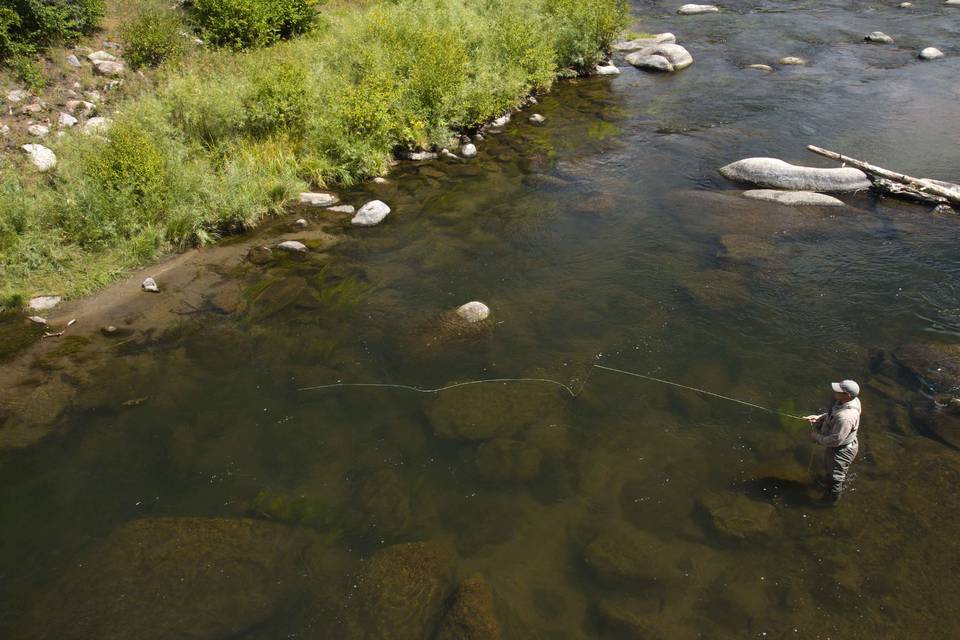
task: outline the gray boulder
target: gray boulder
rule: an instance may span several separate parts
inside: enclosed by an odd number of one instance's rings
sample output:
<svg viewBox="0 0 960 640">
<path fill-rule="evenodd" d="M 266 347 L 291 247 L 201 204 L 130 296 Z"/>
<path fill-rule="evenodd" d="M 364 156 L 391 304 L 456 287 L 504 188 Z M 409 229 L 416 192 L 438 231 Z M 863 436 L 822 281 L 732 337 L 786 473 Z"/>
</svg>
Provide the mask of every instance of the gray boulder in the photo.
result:
<svg viewBox="0 0 960 640">
<path fill-rule="evenodd" d="M 793 165 L 778 159 L 758 157 L 741 160 L 720 168 L 721 175 L 731 180 L 768 188 L 807 191 L 852 192 L 871 188 L 871 183 L 864 172 L 851 167 L 837 168 L 818 168 Z"/>
<path fill-rule="evenodd" d="M 75 126 L 78 122 L 77 118 L 66 112 L 61 112 L 58 118 L 58 122 L 61 127 L 69 128 Z"/>
<path fill-rule="evenodd" d="M 660 44 L 674 43 L 677 41 L 673 33 L 665 32 L 651 37 L 639 38 L 627 41 L 618 41 L 613 44 L 612 48 L 617 51 L 627 52 L 639 50 L 648 47 Z"/>
<path fill-rule="evenodd" d="M 65 103 L 65 108 L 66 112 L 75 115 L 79 114 L 80 115 L 86 116 L 90 114 L 95 110 L 96 106 L 94 103 L 81 100 L 70 100 Z"/>
<path fill-rule="evenodd" d="M 626 61 L 637 68 L 654 71 L 674 72 L 688 67 L 693 64 L 693 58 L 685 48 L 676 44 L 664 43 L 642 49 L 626 56 Z"/>
<path fill-rule="evenodd" d="M 807 64 L 807 61 L 801 58 L 793 56 L 780 57 L 779 64 L 786 66 L 802 66 Z"/>
<path fill-rule="evenodd" d="M 117 58 L 111 54 L 103 50 L 99 50 L 91 53 L 87 55 L 88 60 L 93 63 L 108 61 L 112 62 L 117 60 Z"/>
<path fill-rule="evenodd" d="M 337 205 L 325 208 L 329 211 L 353 215 L 355 212 L 355 207 L 352 205 Z"/>
<path fill-rule="evenodd" d="M 35 124 L 29 126 L 27 130 L 30 135 L 37 137 L 45 137 L 49 134 L 50 130 L 48 126 L 39 124 Z"/>
<path fill-rule="evenodd" d="M 456 311 L 457 315 L 465 321 L 469 323 L 476 323 L 486 320 L 490 314 L 490 308 L 485 304 L 478 301 L 472 301 L 460 306 Z"/>
<path fill-rule="evenodd" d="M 53 308 L 61 302 L 62 298 L 61 296 L 51 295 L 46 296 L 37 296 L 30 299 L 28 303 L 28 308 L 35 311 L 45 311 Z"/>
<path fill-rule="evenodd" d="M 460 154 L 465 158 L 471 158 L 477 156 L 477 149 L 475 145 L 471 143 L 467 143 L 460 147 Z"/>
<path fill-rule="evenodd" d="M 713 5 L 685 4 L 678 9 L 677 13 L 681 15 L 696 15 L 708 13 L 714 13 L 719 12 L 719 8 Z"/>
<path fill-rule="evenodd" d="M 13 103 L 18 103 L 24 101 L 30 97 L 29 91 L 22 89 L 15 89 L 8 92 L 6 96 L 7 101 Z"/>
<path fill-rule="evenodd" d="M 887 44 L 894 44 L 893 38 L 888 35 L 884 33 L 879 31 L 875 31 L 865 36 L 864 40 L 868 42 L 874 43 Z"/>
<path fill-rule="evenodd" d="M 769 533 L 773 525 L 772 521 L 776 511 L 774 507 L 767 503 L 757 502 L 746 497 L 732 492 L 716 492 L 703 497 L 697 502 L 707 515 L 714 530 L 725 537 L 738 540 L 764 535 Z"/>
<path fill-rule="evenodd" d="M 57 160 L 56 156 L 52 150 L 40 144 L 27 144 L 20 147 L 27 153 L 30 160 L 37 169 L 42 172 L 47 171 L 55 167 Z"/>
<path fill-rule="evenodd" d="M 104 117 L 93 117 L 86 121 L 83 126 L 83 132 L 87 134 L 105 134 L 109 129 L 112 123 L 111 119 Z"/>
<path fill-rule="evenodd" d="M 292 253 L 304 253 L 308 252 L 308 248 L 301 242 L 293 240 L 289 240 L 281 242 L 277 246 L 277 248 L 284 251 Z"/>
<path fill-rule="evenodd" d="M 303 205 L 314 207 L 328 207 L 336 204 L 340 201 L 337 195 L 329 192 L 304 192 L 299 194 L 298 198 L 298 202 Z"/>
<path fill-rule="evenodd" d="M 588 544 L 584 552 L 585 562 L 601 581 L 613 585 L 651 586 L 668 584 L 675 581 L 680 575 L 679 571 L 669 560 L 665 545 L 653 535 L 636 529 L 626 524 L 617 524 L 604 531 Z"/>
<path fill-rule="evenodd" d="M 380 200 L 374 200 L 362 205 L 350 222 L 355 226 L 375 226 L 384 220 L 391 211 L 390 207 Z"/>
<path fill-rule="evenodd" d="M 75 54 L 68 54 L 65 59 L 68 64 L 73 67 L 78 68 L 82 66 L 80 61 Z"/>
<path fill-rule="evenodd" d="M 125 67 L 123 63 L 114 61 L 103 61 L 94 63 L 94 68 L 97 74 L 110 77 L 117 77 L 122 75 L 125 71 Z"/>
<path fill-rule="evenodd" d="M 746 191 L 743 195 L 748 198 L 782 204 L 790 206 L 827 206 L 831 207 L 844 206 L 842 201 L 831 196 L 809 191 L 785 191 L 764 189 Z"/>
<path fill-rule="evenodd" d="M 927 47 L 922 50 L 919 54 L 919 58 L 925 60 L 935 60 L 940 59 L 945 57 L 945 54 L 940 50 L 934 47 Z"/>
</svg>

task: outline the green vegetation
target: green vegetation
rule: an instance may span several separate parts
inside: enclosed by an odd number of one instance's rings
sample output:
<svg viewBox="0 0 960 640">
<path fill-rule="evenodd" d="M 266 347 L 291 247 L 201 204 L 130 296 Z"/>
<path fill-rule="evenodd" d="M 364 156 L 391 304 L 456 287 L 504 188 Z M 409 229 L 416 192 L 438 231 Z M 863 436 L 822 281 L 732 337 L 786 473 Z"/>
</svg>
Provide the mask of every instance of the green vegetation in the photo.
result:
<svg viewBox="0 0 960 640">
<path fill-rule="evenodd" d="M 123 25 L 120 36 L 124 46 L 124 57 L 134 69 L 143 67 L 154 66 L 178 60 L 182 57 L 186 49 L 184 25 L 177 12 L 153 6 L 145 9 L 132 20 Z"/>
<path fill-rule="evenodd" d="M 207 242 L 254 226 L 266 216 L 279 212 L 290 195 L 310 187 L 345 184 L 386 171 L 396 149 L 449 144 L 454 131 L 468 130 L 512 108 L 529 92 L 548 88 L 562 69 L 589 70 L 624 25 L 626 12 L 623 0 L 399 0 L 326 13 L 321 24 L 307 35 L 237 54 L 227 47 L 188 58 L 175 70 L 158 70 L 155 90 L 121 104 L 105 138 L 74 132 L 50 143 L 60 159 L 55 170 L 40 175 L 19 154 L 0 164 L 0 299 L 45 291 L 79 296 L 107 283 L 125 269 L 149 261 L 164 251 Z M 289 3 L 271 32 L 281 39 L 307 27 L 301 20 L 312 2 Z M 260 0 L 197 0 L 194 11 L 218 15 L 211 7 L 261 7 Z M 222 44 L 263 43 L 258 22 L 247 35 L 223 36 Z M 143 51 L 143 65 L 158 59 Z"/>
<path fill-rule="evenodd" d="M 6 0 L 0 11 L 0 61 L 23 55 L 31 55 L 41 48 L 54 43 L 68 44 L 74 42 L 83 35 L 91 33 L 97 26 L 104 13 L 104 0 Z"/>
<path fill-rule="evenodd" d="M 194 0 L 191 13 L 198 29 L 209 43 L 215 46 L 241 49 L 268 46 L 280 40 L 307 33 L 315 24 L 317 0 Z"/>
</svg>

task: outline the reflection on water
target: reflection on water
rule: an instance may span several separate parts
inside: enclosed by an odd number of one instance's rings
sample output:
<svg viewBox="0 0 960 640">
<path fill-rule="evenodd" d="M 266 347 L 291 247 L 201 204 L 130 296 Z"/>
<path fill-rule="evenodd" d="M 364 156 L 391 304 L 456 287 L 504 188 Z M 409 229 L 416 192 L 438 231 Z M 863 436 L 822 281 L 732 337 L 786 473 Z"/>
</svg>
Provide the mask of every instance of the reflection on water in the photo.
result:
<svg viewBox="0 0 960 640">
<path fill-rule="evenodd" d="M 960 24 L 938 9 L 910 12 L 858 3 L 766 3 L 759 8 L 735 3 L 721 14 L 680 19 L 665 2 L 636 5 L 646 31 L 674 30 L 698 62 L 683 74 L 650 77 L 625 67 L 622 77 L 563 84 L 536 108 L 548 118 L 541 128 L 519 122 L 481 145 L 477 162 L 402 166 L 386 184 L 342 194 L 348 203 L 378 196 L 395 210 L 384 226 L 352 231 L 328 258 L 285 259 L 249 268 L 238 302 L 199 307 L 167 331 L 120 346 L 110 360 L 94 359 L 98 384 L 82 388 L 57 437 L 0 458 L 0 629 L 28 638 L 129 638 L 426 637 L 583 638 L 797 638 L 952 637 L 960 626 L 956 509 L 960 459 L 925 419 L 930 402 L 889 355 L 902 344 L 957 339 L 957 219 L 861 194 L 840 211 L 795 210 L 744 199 L 715 170 L 743 156 L 772 155 L 811 164 L 802 147 L 813 142 L 917 175 L 953 179 L 960 114 L 955 95 L 956 57 L 930 65 L 914 62 L 913 48 L 957 42 Z M 789 412 L 814 411 L 826 404 L 825 381 L 852 376 L 865 386 L 862 452 L 849 493 L 836 511 L 812 509 L 811 452 L 801 424 L 704 396 L 592 369 L 597 361 L 687 383 Z M 584 390 L 578 397 L 531 383 L 469 387 L 437 395 L 355 388 L 300 392 L 301 387 L 340 381 L 383 381 L 432 387 L 484 377 L 546 377 Z M 492 323 L 463 334 L 446 312 L 471 299 L 491 305 Z M 740 68 L 784 55 L 802 55 L 812 64 L 760 76 Z M 880 29 L 896 37 L 898 48 L 857 44 L 863 34 Z M 107 348 L 105 341 L 64 345 L 63 358 Z"/>
</svg>

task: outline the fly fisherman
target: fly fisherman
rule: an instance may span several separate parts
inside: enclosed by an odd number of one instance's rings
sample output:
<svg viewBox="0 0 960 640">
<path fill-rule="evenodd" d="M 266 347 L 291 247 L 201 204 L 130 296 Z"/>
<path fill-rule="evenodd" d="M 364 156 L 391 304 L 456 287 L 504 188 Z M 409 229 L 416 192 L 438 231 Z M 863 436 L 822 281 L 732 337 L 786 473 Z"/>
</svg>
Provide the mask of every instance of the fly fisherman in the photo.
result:
<svg viewBox="0 0 960 640">
<path fill-rule="evenodd" d="M 827 413 L 820 415 L 810 415 L 804 417 L 814 428 L 810 435 L 811 440 L 825 448 L 824 465 L 826 488 L 822 501 L 823 505 L 834 505 L 840 497 L 849 468 L 858 453 L 858 430 L 860 421 L 861 407 L 859 398 L 860 388 L 856 382 L 848 379 L 832 385 L 835 403 Z"/>
</svg>

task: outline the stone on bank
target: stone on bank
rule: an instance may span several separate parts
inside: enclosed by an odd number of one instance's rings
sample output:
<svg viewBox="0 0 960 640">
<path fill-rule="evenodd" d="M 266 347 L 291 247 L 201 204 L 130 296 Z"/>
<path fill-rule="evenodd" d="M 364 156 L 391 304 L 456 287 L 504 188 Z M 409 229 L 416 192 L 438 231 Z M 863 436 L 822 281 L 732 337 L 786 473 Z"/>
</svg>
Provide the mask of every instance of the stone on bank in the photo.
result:
<svg viewBox="0 0 960 640">
<path fill-rule="evenodd" d="M 380 200 L 374 200 L 362 205 L 350 222 L 356 226 L 375 226 L 384 220 L 391 211 L 390 207 Z"/>
<path fill-rule="evenodd" d="M 52 150 L 40 144 L 27 144 L 20 147 L 27 153 L 30 160 L 37 169 L 42 172 L 50 170 L 56 165 L 57 161 L 56 156 Z"/>
</svg>

